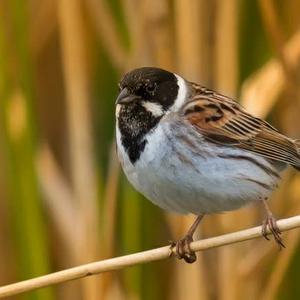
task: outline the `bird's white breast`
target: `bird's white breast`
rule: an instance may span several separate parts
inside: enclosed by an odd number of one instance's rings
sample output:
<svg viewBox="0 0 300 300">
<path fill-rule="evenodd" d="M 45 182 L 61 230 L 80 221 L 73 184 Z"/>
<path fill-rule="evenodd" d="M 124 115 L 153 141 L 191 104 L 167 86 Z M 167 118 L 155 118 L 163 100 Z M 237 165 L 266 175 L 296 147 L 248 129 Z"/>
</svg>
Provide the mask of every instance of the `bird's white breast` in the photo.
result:
<svg viewBox="0 0 300 300">
<path fill-rule="evenodd" d="M 201 135 L 174 114 L 170 113 L 146 136 L 147 140 L 146 146 L 139 159 L 133 165 L 129 160 L 121 142 L 120 133 L 118 129 L 116 133 L 118 154 L 125 173 L 128 179 L 134 187 L 152 202 L 165 209 L 181 213 L 211 213 L 237 209 L 243 205 L 269 196 L 270 192 L 275 188 L 278 178 L 269 174 L 250 161 L 243 159 L 223 159 L 226 155 L 239 157 L 247 156 L 270 168 L 274 167 L 264 158 L 241 149 L 222 146 L 204 141 Z M 189 143 L 183 139 L 192 139 L 192 144 L 197 147 L 198 151 L 193 147 L 189 147 Z M 262 184 L 256 184 L 257 180 Z"/>
</svg>

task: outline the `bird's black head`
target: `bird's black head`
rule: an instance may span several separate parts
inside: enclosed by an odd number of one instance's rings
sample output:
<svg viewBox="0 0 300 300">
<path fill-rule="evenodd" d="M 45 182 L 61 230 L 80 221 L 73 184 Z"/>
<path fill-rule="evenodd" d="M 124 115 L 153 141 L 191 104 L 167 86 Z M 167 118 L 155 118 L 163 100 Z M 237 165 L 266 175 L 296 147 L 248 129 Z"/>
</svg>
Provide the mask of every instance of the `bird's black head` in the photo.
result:
<svg viewBox="0 0 300 300">
<path fill-rule="evenodd" d="M 147 143 L 147 133 L 154 129 L 167 111 L 174 103 L 177 97 L 179 87 L 178 87 L 176 74 L 157 68 L 147 67 L 143 67 L 132 71 L 126 74 L 122 79 L 119 85 L 120 91 L 116 101 L 117 106 L 116 111 L 117 125 L 120 132 L 121 140 L 122 144 L 127 152 L 130 160 L 133 164 L 138 160 Z"/>
<path fill-rule="evenodd" d="M 178 90 L 177 80 L 176 76 L 172 73 L 159 68 L 147 67 L 142 68 L 136 69 L 126 74 L 121 81 L 119 85 L 120 89 L 120 93 L 117 100 L 117 104 L 125 104 L 123 105 L 137 104 L 137 102 L 142 105 L 146 102 L 156 103 L 162 110 L 166 111 L 174 102 L 177 96 Z"/>
</svg>

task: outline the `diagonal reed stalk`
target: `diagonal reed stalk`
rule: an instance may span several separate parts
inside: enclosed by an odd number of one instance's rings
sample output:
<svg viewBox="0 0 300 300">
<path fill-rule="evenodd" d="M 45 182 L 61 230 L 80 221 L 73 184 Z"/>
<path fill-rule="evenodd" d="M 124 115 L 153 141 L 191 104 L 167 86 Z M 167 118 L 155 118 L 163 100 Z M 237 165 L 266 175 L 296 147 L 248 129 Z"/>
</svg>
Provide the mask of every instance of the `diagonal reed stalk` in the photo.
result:
<svg viewBox="0 0 300 300">
<path fill-rule="evenodd" d="M 117 270 L 139 264 L 165 259 L 175 255 L 175 249 L 168 246 L 163 247 L 124 256 L 109 259 L 97 262 L 87 264 L 32 279 L 6 286 L 0 287 L 0 298 L 11 296 L 48 286 L 101 273 Z M 192 242 L 190 246 L 192 251 L 201 251 L 245 241 L 261 237 L 262 226 L 259 226 L 248 229 L 201 240 Z M 300 227 L 300 216 L 295 216 L 289 218 L 280 220 L 277 222 L 279 229 L 283 232 Z"/>
</svg>

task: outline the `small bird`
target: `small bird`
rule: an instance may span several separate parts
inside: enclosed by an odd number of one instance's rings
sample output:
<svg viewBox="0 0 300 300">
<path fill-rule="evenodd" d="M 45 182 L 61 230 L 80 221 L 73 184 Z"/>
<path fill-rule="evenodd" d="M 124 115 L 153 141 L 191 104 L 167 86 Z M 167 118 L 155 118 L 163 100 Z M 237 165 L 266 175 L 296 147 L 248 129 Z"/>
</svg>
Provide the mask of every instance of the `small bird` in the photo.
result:
<svg viewBox="0 0 300 300">
<path fill-rule="evenodd" d="M 265 121 L 250 114 L 239 104 L 232 99 L 200 85 L 186 80 L 177 74 L 153 67 L 142 67 L 125 74 L 119 84 L 120 91 L 116 101 L 116 135 L 117 153 L 123 169 L 129 181 L 134 188 L 155 204 L 164 209 L 182 214 L 194 213 L 197 218 L 185 236 L 174 244 L 177 257 L 191 263 L 197 260 L 189 245 L 193 240 L 193 235 L 204 215 L 234 210 L 252 202 L 261 203 L 266 213 L 266 218 L 263 222 L 262 235 L 268 240 L 268 229 L 280 247 L 284 247 L 276 221 L 268 207 L 267 200 L 272 192 L 277 186 L 280 179 L 280 174 L 289 164 L 300 171 L 300 140 L 294 140 L 284 135 Z"/>
</svg>

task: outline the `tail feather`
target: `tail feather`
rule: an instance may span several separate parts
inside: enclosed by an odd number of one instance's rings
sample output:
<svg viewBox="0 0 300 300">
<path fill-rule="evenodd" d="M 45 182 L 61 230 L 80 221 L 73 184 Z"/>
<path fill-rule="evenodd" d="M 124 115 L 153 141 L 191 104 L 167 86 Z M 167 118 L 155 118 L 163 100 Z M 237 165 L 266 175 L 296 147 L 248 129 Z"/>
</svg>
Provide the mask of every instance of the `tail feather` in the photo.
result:
<svg viewBox="0 0 300 300">
<path fill-rule="evenodd" d="M 300 158 L 300 139 L 296 139 L 298 140 L 295 140 L 296 149 L 298 153 L 298 154 Z"/>
<path fill-rule="evenodd" d="M 298 170 L 300 171 L 300 139 L 296 139 L 298 140 L 295 140 L 295 144 L 296 150 L 298 154 L 299 161 L 299 165 L 295 166 L 294 167 Z"/>
</svg>

